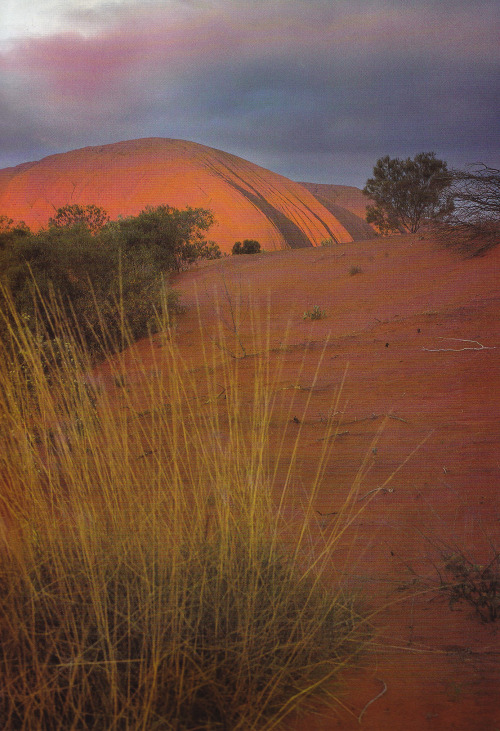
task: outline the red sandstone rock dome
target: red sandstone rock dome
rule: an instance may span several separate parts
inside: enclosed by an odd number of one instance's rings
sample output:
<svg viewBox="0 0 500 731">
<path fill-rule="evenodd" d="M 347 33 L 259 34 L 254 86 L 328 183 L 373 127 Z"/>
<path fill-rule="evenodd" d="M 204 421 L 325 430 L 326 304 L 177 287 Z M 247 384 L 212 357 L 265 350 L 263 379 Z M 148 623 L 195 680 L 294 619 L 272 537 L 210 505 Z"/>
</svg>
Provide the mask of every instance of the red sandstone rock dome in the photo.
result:
<svg viewBox="0 0 500 731">
<path fill-rule="evenodd" d="M 0 170 L 0 213 L 17 221 L 24 220 L 33 230 L 45 226 L 57 208 L 70 204 L 95 204 L 104 208 L 113 220 L 120 215 L 135 215 L 147 206 L 166 204 L 181 208 L 188 206 L 208 208 L 213 211 L 216 222 L 208 236 L 217 242 L 223 251 L 230 251 L 235 241 L 245 238 L 257 239 L 265 250 L 297 248 L 319 244 L 325 238 L 348 243 L 353 237 L 346 226 L 302 185 L 231 154 L 192 142 L 159 138 L 147 138 L 100 146 L 90 147 L 50 156 L 38 161 Z"/>
</svg>

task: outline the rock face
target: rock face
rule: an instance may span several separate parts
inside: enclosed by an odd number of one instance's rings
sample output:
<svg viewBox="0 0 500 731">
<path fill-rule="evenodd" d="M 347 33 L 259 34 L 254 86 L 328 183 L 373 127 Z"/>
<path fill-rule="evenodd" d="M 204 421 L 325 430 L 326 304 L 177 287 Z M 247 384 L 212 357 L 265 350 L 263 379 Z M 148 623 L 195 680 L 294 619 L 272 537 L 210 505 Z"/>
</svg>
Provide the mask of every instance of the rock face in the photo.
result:
<svg viewBox="0 0 500 731">
<path fill-rule="evenodd" d="M 159 138 L 147 138 L 102 146 L 90 147 L 56 155 L 0 171 L 0 214 L 25 223 L 35 230 L 46 225 L 56 209 L 69 204 L 98 205 L 105 209 L 113 220 L 119 216 L 136 215 L 147 206 L 166 204 L 180 208 L 188 206 L 208 208 L 213 211 L 216 223 L 209 232 L 209 238 L 216 241 L 223 251 L 229 252 L 235 241 L 246 238 L 257 239 L 265 250 L 273 250 L 314 246 L 329 238 L 342 243 L 353 241 L 348 222 L 343 223 L 309 191 L 299 184 L 231 154 L 192 142 Z"/>
<path fill-rule="evenodd" d="M 352 186 L 329 184 L 301 183 L 301 185 L 311 192 L 318 201 L 324 206 L 348 229 L 354 240 L 364 240 L 373 238 L 377 235 L 374 228 L 365 221 L 366 207 L 372 202 L 364 195 L 360 189 Z"/>
</svg>

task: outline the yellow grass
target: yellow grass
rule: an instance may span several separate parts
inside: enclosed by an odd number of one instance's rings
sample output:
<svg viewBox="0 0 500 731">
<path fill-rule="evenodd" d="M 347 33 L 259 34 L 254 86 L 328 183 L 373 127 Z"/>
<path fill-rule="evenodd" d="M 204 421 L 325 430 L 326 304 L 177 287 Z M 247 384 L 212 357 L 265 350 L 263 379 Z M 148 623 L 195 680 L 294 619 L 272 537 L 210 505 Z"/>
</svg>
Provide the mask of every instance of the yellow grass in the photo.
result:
<svg viewBox="0 0 500 731">
<path fill-rule="evenodd" d="M 141 393 L 127 389 L 127 355 L 108 351 L 103 354 L 113 386 L 100 387 L 93 376 L 90 357 L 52 303 L 48 309 L 59 344 L 42 347 L 12 309 L 9 315 L 9 335 L 0 346 L 0 645 L 0 728 L 32 731 L 86 729 L 126 730 L 273 729 L 292 711 L 306 707 L 310 698 L 334 702 L 338 674 L 356 658 L 367 637 L 367 625 L 354 598 L 324 577 L 331 569 L 336 541 L 354 514 L 358 479 L 327 542 L 311 557 L 311 521 L 315 494 L 328 460 L 332 430 L 328 425 L 323 453 L 299 523 L 291 527 L 286 517 L 300 435 L 292 448 L 285 479 L 278 480 L 278 466 L 287 436 L 284 431 L 278 456 L 271 460 L 268 442 L 279 372 L 271 372 L 265 328 L 257 319 L 253 322 L 253 394 L 243 394 L 239 359 L 231 356 L 221 323 L 219 348 L 202 340 L 203 368 L 195 370 L 181 358 L 173 329 L 163 322 L 164 339 L 151 341 L 147 363 L 135 355 L 134 370 L 143 376 Z M 293 531 L 293 545 L 283 538 Z"/>
</svg>

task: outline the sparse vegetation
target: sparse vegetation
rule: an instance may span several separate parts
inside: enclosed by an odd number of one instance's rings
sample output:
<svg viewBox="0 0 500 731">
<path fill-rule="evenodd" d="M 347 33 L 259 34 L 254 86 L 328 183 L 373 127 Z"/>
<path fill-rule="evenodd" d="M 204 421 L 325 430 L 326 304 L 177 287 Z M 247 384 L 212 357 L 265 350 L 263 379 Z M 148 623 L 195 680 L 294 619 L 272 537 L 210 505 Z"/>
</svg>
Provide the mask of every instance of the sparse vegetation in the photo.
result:
<svg viewBox="0 0 500 731">
<path fill-rule="evenodd" d="M 431 551 L 427 558 L 432 565 L 435 575 L 419 575 L 410 563 L 405 563 L 416 584 L 422 584 L 446 597 L 451 610 L 458 604 L 467 604 L 474 609 L 476 615 L 485 623 L 494 622 L 500 617 L 500 551 L 491 544 L 489 557 L 481 561 L 468 550 L 457 543 L 450 543 L 434 538 L 427 538 Z"/>
<path fill-rule="evenodd" d="M 261 253 L 261 245 L 257 240 L 246 239 L 242 242 L 238 241 L 233 245 L 232 250 L 232 255 L 251 254 Z"/>
<path fill-rule="evenodd" d="M 304 312 L 303 319 L 318 320 L 326 318 L 326 312 L 320 309 L 319 305 L 315 305 L 312 309 Z"/>
<path fill-rule="evenodd" d="M 500 616 L 500 552 L 495 551 L 492 557 L 485 563 L 479 563 L 461 549 L 452 550 L 447 546 L 441 549 L 440 557 L 443 563 L 442 574 L 440 572 L 440 591 L 447 596 L 450 608 L 453 608 L 455 604 L 464 602 L 473 607 L 476 613 L 483 622 L 495 622 Z"/>
<path fill-rule="evenodd" d="M 251 308 L 249 293 L 247 291 L 247 296 L 243 297 L 241 278 L 240 277 L 236 291 L 232 291 L 229 286 L 223 271 L 221 271 L 222 293 L 222 301 L 218 298 L 216 299 L 215 306 L 217 313 L 218 333 L 211 339 L 215 346 L 233 358 L 246 358 L 248 354 L 247 349 L 241 336 L 241 325 L 243 312 L 248 312 Z M 220 332 L 224 326 L 226 333 Z"/>
<path fill-rule="evenodd" d="M 241 392 L 240 362 L 206 348 L 204 374 L 194 373 L 182 362 L 166 320 L 158 324 L 167 333 L 160 357 L 152 341 L 147 366 L 134 354 L 134 373 L 143 372 L 145 386 L 139 403 L 129 389 L 108 390 L 94 386 L 89 351 L 73 337 L 73 326 L 60 311 L 49 310 L 50 318 L 66 345 L 58 362 L 48 374 L 36 337 L 10 303 L 7 337 L 0 341 L 0 455 L 2 536 L 0 574 L 0 726 L 7 731 L 65 731 L 71 729 L 263 730 L 274 728 L 292 711 L 323 691 L 325 701 L 332 700 L 340 671 L 354 661 L 367 638 L 366 621 L 355 599 L 330 577 L 341 520 L 316 553 L 311 554 L 309 526 L 314 515 L 313 502 L 330 453 L 326 446 L 306 503 L 301 503 L 302 521 L 291 544 L 285 540 L 289 527 L 285 505 L 290 494 L 296 448 L 292 451 L 285 481 L 276 482 L 276 467 L 268 452 L 269 426 L 273 418 L 273 377 L 265 349 L 256 343 L 251 398 Z M 127 356 L 105 352 L 106 369 L 116 384 L 127 374 Z M 356 511 L 356 486 L 342 509 L 347 523 Z M 228 443 L 222 448 L 216 440 L 223 430 Z"/>
<path fill-rule="evenodd" d="M 349 274 L 350 276 L 354 276 L 358 274 L 362 273 L 362 268 L 356 265 L 352 265 L 349 270 Z"/>
<path fill-rule="evenodd" d="M 321 241 L 320 246 L 325 247 L 332 247 L 336 243 L 333 238 L 326 238 Z"/>
</svg>

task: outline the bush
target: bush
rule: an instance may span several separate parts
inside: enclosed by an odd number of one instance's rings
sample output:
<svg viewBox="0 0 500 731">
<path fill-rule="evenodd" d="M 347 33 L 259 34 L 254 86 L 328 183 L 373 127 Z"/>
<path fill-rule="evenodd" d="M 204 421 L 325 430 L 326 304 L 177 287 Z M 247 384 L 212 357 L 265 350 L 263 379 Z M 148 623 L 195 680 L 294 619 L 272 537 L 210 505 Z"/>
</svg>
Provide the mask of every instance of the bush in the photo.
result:
<svg viewBox="0 0 500 731">
<path fill-rule="evenodd" d="M 111 228 L 113 236 L 120 244 L 124 251 L 140 251 L 142 256 L 147 250 L 157 269 L 179 272 L 199 258 L 218 258 L 220 251 L 215 243 L 206 241 L 205 233 L 214 223 L 213 215 L 209 210 L 187 207 L 184 211 L 165 205 L 155 207 L 147 207 L 136 216 L 122 218 L 112 224 Z"/>
<path fill-rule="evenodd" d="M 109 221 L 109 216 L 105 210 L 94 205 L 87 205 L 83 206 L 76 204 L 61 207 L 57 210 L 55 216 L 49 219 L 49 227 L 64 228 L 70 227 L 79 224 L 83 224 L 94 234 L 103 228 Z"/>
<path fill-rule="evenodd" d="M 352 265 L 349 270 L 349 274 L 350 276 L 354 276 L 360 273 L 362 273 L 362 271 L 361 267 Z"/>
<path fill-rule="evenodd" d="M 233 245 L 232 251 L 232 255 L 249 254 L 261 253 L 261 246 L 259 242 L 255 240 L 246 239 L 242 242 L 238 241 Z"/>
<path fill-rule="evenodd" d="M 168 283 L 169 273 L 179 271 L 198 258 L 218 258 L 221 252 L 215 242 L 205 241 L 204 234 L 213 223 L 213 216 L 208 210 L 187 208 L 183 211 L 166 206 L 145 209 L 138 215 L 107 223 L 107 213 L 95 206 L 69 206 L 58 210 L 48 229 L 33 234 L 25 227 L 12 228 L 11 221 L 5 221 L 0 231 L 0 280 L 11 292 L 17 307 L 29 327 L 50 339 L 56 335 L 56 327 L 43 303 L 57 301 L 63 317 L 71 320 L 83 339 L 92 347 L 104 338 L 117 349 L 124 340 L 123 328 L 126 323 L 129 339 L 135 340 L 154 331 L 164 308 L 171 313 L 179 311 L 178 298 Z M 6 326 L 0 322 L 0 338 Z"/>
<path fill-rule="evenodd" d="M 480 619 L 484 622 L 493 622 L 500 617 L 500 553 L 498 552 L 485 564 L 481 564 L 471 559 L 464 551 L 459 550 L 451 553 L 443 550 L 442 557 L 445 575 L 441 577 L 440 591 L 446 594 L 451 608 L 457 603 L 464 602 L 472 606 Z"/>
<path fill-rule="evenodd" d="M 316 304 L 312 309 L 312 310 L 304 312 L 303 319 L 319 320 L 326 317 L 326 313 L 319 308 Z"/>
<path fill-rule="evenodd" d="M 447 597 L 449 608 L 453 609 L 456 604 L 465 603 L 472 607 L 478 618 L 485 623 L 494 622 L 500 617 L 500 552 L 491 542 L 489 556 L 483 561 L 479 560 L 470 552 L 457 543 L 448 543 L 442 540 L 434 538 L 427 538 L 432 550 L 428 558 L 436 573 L 437 578 L 428 575 L 420 576 L 409 563 L 407 566 L 415 581 L 421 581 L 431 589 Z"/>
<path fill-rule="evenodd" d="M 122 326 L 126 322 L 133 340 L 146 335 L 149 329 L 155 330 L 156 315 L 166 303 L 173 312 L 176 308 L 176 298 L 147 250 L 121 253 L 115 244 L 101 234 L 93 236 L 86 226 L 76 225 L 68 229 L 53 228 L 23 238 L 11 253 L 11 260 L 3 273 L 3 282 L 10 290 L 18 309 L 31 329 L 50 339 L 57 336 L 57 326 L 44 303 L 57 302 L 63 317 L 68 318 L 91 349 L 104 337 L 115 346 L 119 348 Z"/>
</svg>

